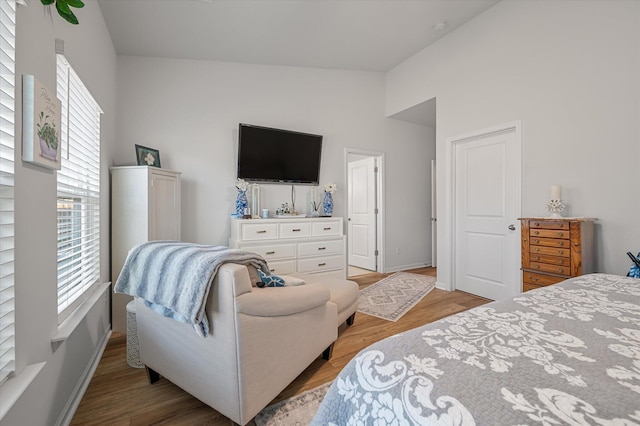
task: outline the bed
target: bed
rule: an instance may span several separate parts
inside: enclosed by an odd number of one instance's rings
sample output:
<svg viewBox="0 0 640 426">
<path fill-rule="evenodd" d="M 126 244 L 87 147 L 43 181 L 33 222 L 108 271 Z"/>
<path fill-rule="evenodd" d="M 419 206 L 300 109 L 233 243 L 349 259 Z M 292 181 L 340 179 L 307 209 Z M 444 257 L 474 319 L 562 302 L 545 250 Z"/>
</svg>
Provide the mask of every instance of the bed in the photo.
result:
<svg viewBox="0 0 640 426">
<path fill-rule="evenodd" d="M 555 285 L 528 292 L 507 300 L 493 302 L 382 340 L 363 350 L 348 363 L 333 383 L 314 417 L 312 425 L 565 425 L 640 425 L 640 279 L 603 274 L 592 274 L 566 280 Z"/>
</svg>

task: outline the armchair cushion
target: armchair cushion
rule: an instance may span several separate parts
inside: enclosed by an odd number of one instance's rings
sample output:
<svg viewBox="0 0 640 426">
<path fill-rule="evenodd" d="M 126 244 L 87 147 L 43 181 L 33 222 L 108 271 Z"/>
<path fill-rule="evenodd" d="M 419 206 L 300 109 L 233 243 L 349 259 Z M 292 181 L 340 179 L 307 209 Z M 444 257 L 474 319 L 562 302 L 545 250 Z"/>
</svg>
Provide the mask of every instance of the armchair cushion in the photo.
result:
<svg viewBox="0 0 640 426">
<path fill-rule="evenodd" d="M 253 316 L 270 317 L 292 315 L 307 311 L 316 308 L 325 304 L 329 301 L 330 293 L 328 289 L 321 286 L 292 286 L 294 287 L 270 288 L 265 288 L 246 293 L 236 298 L 236 306 L 237 312 Z"/>
</svg>

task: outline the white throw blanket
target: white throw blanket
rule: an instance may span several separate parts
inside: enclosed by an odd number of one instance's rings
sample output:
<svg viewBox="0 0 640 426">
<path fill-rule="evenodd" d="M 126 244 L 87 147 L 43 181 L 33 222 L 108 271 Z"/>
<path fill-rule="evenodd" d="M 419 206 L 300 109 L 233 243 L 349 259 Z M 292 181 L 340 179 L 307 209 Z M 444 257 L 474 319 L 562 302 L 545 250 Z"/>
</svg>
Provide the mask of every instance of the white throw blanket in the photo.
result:
<svg viewBox="0 0 640 426">
<path fill-rule="evenodd" d="M 269 274 L 266 261 L 257 254 L 242 250 L 219 246 L 202 245 L 172 241 L 151 241 L 136 246 L 131 249 L 115 285 L 114 292 L 128 294 L 132 296 L 142 298 L 147 306 L 163 316 L 193 325 L 198 334 L 205 337 L 209 334 L 209 324 L 205 311 L 205 306 L 210 287 L 219 268 L 224 263 L 234 263 L 253 266 Z"/>
</svg>

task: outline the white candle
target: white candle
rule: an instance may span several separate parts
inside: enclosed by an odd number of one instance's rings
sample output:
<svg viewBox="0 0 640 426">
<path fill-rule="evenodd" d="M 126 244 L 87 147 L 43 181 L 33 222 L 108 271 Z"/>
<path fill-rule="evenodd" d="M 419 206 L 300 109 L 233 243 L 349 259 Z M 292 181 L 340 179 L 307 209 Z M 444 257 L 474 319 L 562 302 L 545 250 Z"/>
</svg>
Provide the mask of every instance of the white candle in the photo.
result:
<svg viewBox="0 0 640 426">
<path fill-rule="evenodd" d="M 562 200 L 562 187 L 558 185 L 554 185 L 550 187 L 550 199 L 553 200 Z"/>
</svg>

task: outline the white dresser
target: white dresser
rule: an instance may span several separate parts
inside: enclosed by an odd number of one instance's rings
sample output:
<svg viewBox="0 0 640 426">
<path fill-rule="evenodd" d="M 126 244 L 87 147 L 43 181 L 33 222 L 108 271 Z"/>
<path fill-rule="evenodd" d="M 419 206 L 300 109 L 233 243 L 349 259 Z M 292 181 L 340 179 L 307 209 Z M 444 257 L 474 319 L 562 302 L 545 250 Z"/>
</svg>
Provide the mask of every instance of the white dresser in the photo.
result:
<svg viewBox="0 0 640 426">
<path fill-rule="evenodd" d="M 111 251 L 112 283 L 116 282 L 129 251 L 134 245 L 153 240 L 181 240 L 181 177 L 179 172 L 147 166 L 121 166 L 111 168 Z M 126 332 L 126 304 L 133 299 L 127 295 L 115 293 L 112 300 L 112 331 Z"/>
<path fill-rule="evenodd" d="M 313 218 L 303 218 L 269 219 L 231 219 L 231 234 L 229 246 L 233 248 L 240 248 L 260 254 L 267 262 L 272 273 L 276 275 L 285 275 L 297 272 L 320 274 L 346 279 L 346 270 L 345 237 L 343 231 L 343 220 L 339 217 Z"/>
</svg>

